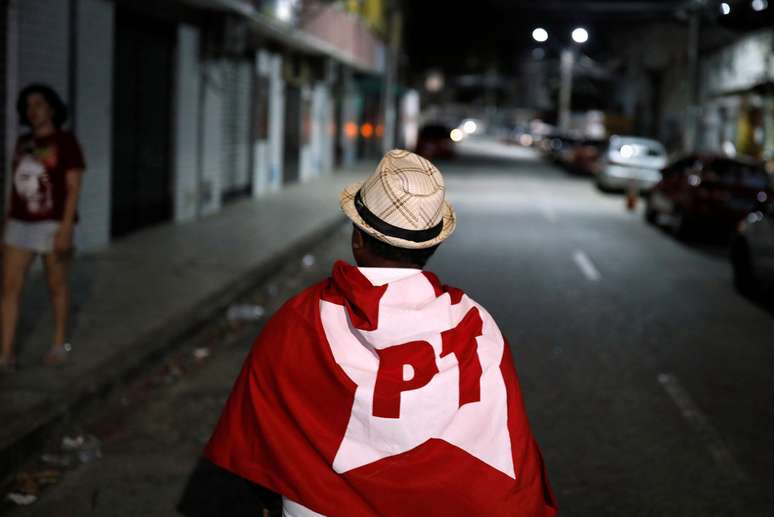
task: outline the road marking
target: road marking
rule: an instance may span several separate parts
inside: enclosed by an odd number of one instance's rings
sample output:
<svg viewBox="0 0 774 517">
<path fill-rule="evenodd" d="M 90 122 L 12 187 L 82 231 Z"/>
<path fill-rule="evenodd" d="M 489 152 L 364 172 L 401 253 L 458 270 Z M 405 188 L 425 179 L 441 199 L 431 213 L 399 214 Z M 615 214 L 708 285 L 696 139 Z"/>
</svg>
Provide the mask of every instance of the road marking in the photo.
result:
<svg viewBox="0 0 774 517">
<path fill-rule="evenodd" d="M 601 275 L 588 256 L 582 251 L 579 250 L 574 252 L 573 259 L 584 275 L 589 281 L 597 281 L 601 280 Z"/>
<path fill-rule="evenodd" d="M 710 422 L 708 418 L 698 407 L 690 396 L 680 384 L 678 380 L 674 375 L 662 373 L 658 377 L 658 381 L 677 406 L 685 420 L 694 428 L 715 461 L 722 470 L 739 480 L 747 480 L 746 475 L 722 440 L 719 434 Z"/>
</svg>

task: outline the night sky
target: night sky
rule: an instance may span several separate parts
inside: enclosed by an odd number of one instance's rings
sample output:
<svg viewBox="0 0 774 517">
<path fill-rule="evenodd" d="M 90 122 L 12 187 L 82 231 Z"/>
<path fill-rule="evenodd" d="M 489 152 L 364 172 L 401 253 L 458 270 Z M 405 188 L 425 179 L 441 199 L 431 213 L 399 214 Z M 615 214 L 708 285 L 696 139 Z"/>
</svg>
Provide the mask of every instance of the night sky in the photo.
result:
<svg viewBox="0 0 774 517">
<path fill-rule="evenodd" d="M 681 0 L 477 0 L 473 2 L 457 0 L 404 1 L 405 24 L 405 51 L 410 69 L 416 75 L 429 68 L 438 67 L 451 74 L 484 72 L 493 62 L 501 72 L 507 74 L 515 62 L 536 46 L 531 37 L 532 30 L 539 26 L 548 30 L 551 37 L 548 43 L 548 51 L 559 48 L 570 42 L 570 31 L 577 26 L 587 27 L 590 34 L 589 42 L 584 45 L 584 53 L 602 60 L 613 51 L 607 36 L 611 30 L 656 19 L 675 19 L 675 12 L 689 3 Z M 727 22 L 739 24 L 752 17 L 747 1 L 734 3 L 734 17 L 728 17 Z M 708 16 L 713 18 L 716 11 L 715 0 L 706 0 Z M 760 15 L 753 17 L 762 22 Z"/>
</svg>

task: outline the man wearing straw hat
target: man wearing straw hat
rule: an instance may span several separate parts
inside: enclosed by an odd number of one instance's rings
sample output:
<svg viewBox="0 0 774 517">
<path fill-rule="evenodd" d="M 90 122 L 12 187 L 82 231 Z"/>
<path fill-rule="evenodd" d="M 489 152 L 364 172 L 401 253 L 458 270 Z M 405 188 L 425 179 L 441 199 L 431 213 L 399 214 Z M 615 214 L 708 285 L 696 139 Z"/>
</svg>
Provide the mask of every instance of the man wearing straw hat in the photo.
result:
<svg viewBox="0 0 774 517">
<path fill-rule="evenodd" d="M 284 516 L 551 516 L 557 511 L 538 447 L 529 427 L 509 347 L 489 312 L 458 289 L 443 285 L 435 275 L 422 269 L 439 244 L 451 235 L 457 225 L 454 211 L 446 200 L 442 174 L 428 161 L 408 151 L 394 150 L 386 154 L 368 180 L 348 186 L 341 195 L 341 209 L 353 221 L 352 249 L 357 267 L 338 260 L 329 278 L 292 298 L 270 320 L 252 348 L 205 453 L 214 463 L 282 496 Z"/>
</svg>

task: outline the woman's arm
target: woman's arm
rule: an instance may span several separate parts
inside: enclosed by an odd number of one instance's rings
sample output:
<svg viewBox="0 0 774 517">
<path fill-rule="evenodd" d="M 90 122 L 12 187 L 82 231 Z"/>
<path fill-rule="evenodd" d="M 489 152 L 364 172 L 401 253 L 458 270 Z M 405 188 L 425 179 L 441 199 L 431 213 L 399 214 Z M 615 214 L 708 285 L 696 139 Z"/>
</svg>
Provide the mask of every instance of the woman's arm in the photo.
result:
<svg viewBox="0 0 774 517">
<path fill-rule="evenodd" d="M 66 176 L 66 187 L 67 191 L 63 218 L 59 229 L 56 234 L 54 244 L 54 250 L 58 253 L 64 253 L 72 249 L 75 220 L 82 181 L 82 176 L 83 170 L 79 169 L 72 169 L 67 171 Z"/>
</svg>

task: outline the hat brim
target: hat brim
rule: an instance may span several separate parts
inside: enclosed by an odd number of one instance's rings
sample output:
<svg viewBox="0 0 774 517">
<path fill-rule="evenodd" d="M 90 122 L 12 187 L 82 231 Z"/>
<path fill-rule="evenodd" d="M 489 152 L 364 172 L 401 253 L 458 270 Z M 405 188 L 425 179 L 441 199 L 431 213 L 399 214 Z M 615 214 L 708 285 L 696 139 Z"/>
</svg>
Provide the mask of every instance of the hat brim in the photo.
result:
<svg viewBox="0 0 774 517">
<path fill-rule="evenodd" d="M 355 196 L 365 182 L 361 181 L 350 184 L 340 193 L 340 205 L 342 210 L 349 219 L 362 230 L 377 239 L 396 247 L 408 249 L 422 249 L 431 247 L 439 244 L 451 235 L 456 227 L 456 216 L 454 210 L 448 202 L 444 201 L 444 205 L 442 209 L 442 216 L 443 224 L 442 229 L 438 236 L 430 240 L 421 242 L 416 242 L 385 235 L 367 224 L 358 213 L 354 203 Z"/>
</svg>

